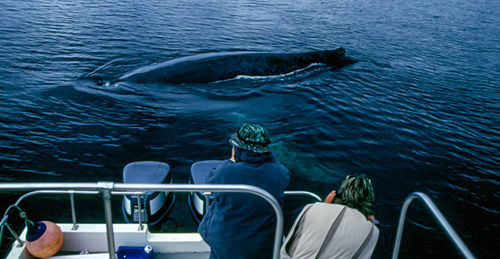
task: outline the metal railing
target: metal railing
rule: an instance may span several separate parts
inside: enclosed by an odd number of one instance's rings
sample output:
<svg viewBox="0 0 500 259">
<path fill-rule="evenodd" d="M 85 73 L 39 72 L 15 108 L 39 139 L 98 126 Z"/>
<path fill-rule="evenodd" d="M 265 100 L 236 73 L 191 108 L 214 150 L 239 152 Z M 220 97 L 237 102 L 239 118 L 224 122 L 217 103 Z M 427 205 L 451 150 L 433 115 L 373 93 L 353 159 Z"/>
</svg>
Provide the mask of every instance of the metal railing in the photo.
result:
<svg viewBox="0 0 500 259">
<path fill-rule="evenodd" d="M 404 225 L 406 217 L 407 210 L 411 202 L 415 199 L 419 199 L 423 201 L 426 206 L 445 231 L 448 236 L 453 242 L 456 247 L 462 254 L 466 258 L 471 259 L 475 257 L 468 248 L 451 226 L 446 219 L 442 214 L 437 207 L 427 195 L 423 193 L 419 192 L 412 192 L 406 199 L 402 207 L 396 236 L 392 257 L 392 259 L 398 258 L 399 250 L 401 242 Z"/>
<path fill-rule="evenodd" d="M 204 185 L 182 184 L 125 184 L 109 182 L 100 182 L 96 183 L 0 183 L 0 190 L 21 191 L 26 191 L 35 190 L 21 196 L 14 205 L 19 205 L 25 198 L 40 194 L 69 194 L 71 203 L 71 211 L 74 231 L 78 228 L 74 203 L 74 194 L 86 194 L 95 195 L 100 193 L 104 203 L 105 217 L 109 257 L 111 259 L 115 259 L 115 248 L 111 206 L 111 195 L 137 195 L 139 201 L 146 191 L 195 192 L 240 192 L 253 194 L 261 197 L 271 204 L 276 214 L 276 227 L 273 254 L 273 258 L 279 258 L 279 253 L 283 231 L 283 215 L 280 206 L 272 195 L 260 188 L 248 185 Z M 423 193 L 419 192 L 414 192 L 407 197 L 402 207 L 394 246 L 392 258 L 395 259 L 398 257 L 401 240 L 408 207 L 414 199 L 421 199 L 465 258 L 476 258 L 464 243 L 429 197 Z M 309 196 L 321 202 L 321 197 L 313 193 L 305 191 L 285 191 L 285 195 L 302 195 Z M 20 247 L 23 242 L 7 223 L 8 216 L 6 214 L 0 222 L 0 226 L 5 224 L 17 241 Z M 143 221 L 139 212 L 139 230 L 143 230 Z"/>
<path fill-rule="evenodd" d="M 108 249 L 110 259 L 115 259 L 115 247 L 111 205 L 111 195 L 136 194 L 139 196 L 144 192 L 149 191 L 191 192 L 195 191 L 202 192 L 212 192 L 249 193 L 260 197 L 266 200 L 274 209 L 276 216 L 276 226 L 273 253 L 273 258 L 278 259 L 283 232 L 283 224 L 284 220 L 280 205 L 273 196 L 264 190 L 258 187 L 247 185 L 204 185 L 182 184 L 128 184 L 108 182 L 99 182 L 97 183 L 0 183 L 0 191 L 8 190 L 11 191 L 27 191 L 36 190 L 21 196 L 15 204 L 19 204 L 24 198 L 37 194 L 48 193 L 62 193 L 70 194 L 72 211 L 73 227 L 77 227 L 74 207 L 73 194 L 95 194 L 100 193 L 103 200 L 106 226 Z M 4 216 L 0 224 L 8 226 L 7 221 L 8 216 Z M 22 245 L 22 241 L 17 237 L 18 242 Z M 141 219 L 139 224 L 142 225 Z"/>
<path fill-rule="evenodd" d="M 18 197 L 17 201 L 12 205 L 19 206 L 21 202 L 27 198 L 37 195 L 44 194 L 69 194 L 70 200 L 71 211 L 72 221 L 73 225 L 72 230 L 77 230 L 78 228 L 76 217 L 75 203 L 74 194 L 87 195 L 96 195 L 100 193 L 97 191 L 86 191 L 64 190 L 39 190 L 26 193 L 19 198 Z M 138 200 L 142 194 L 143 196 L 145 192 L 112 192 L 113 195 L 139 195 Z M 4 224 L 8 218 L 7 214 L 0 223 L 0 226 Z M 139 215 L 139 226 L 140 224 L 139 230 L 142 230 L 142 220 Z M 20 242 L 19 238 L 17 242 Z M 140 208 L 140 203 L 139 206 Z"/>
<path fill-rule="evenodd" d="M 322 201 L 322 200 L 319 196 L 314 193 L 306 191 L 286 191 L 284 192 L 285 196 L 298 196 L 300 195 L 309 196 L 313 198 L 318 201 Z"/>
</svg>

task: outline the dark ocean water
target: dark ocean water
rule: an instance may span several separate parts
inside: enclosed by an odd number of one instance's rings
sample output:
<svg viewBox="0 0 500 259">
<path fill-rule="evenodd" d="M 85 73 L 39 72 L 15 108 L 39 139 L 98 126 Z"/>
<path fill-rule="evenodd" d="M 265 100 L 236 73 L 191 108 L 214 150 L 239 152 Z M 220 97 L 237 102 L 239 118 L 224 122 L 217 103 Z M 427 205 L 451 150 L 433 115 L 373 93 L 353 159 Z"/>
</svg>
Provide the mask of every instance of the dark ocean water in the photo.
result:
<svg viewBox="0 0 500 259">
<path fill-rule="evenodd" d="M 144 160 L 164 161 L 172 166 L 175 182 L 188 182 L 190 165 L 197 160 L 226 158 L 231 153 L 227 138 L 235 128 L 248 121 L 263 124 L 273 135 L 275 155 L 293 172 L 289 190 L 308 190 L 323 196 L 338 185 L 346 175 L 364 173 L 371 177 L 376 194 L 375 216 L 386 225 L 391 249 L 401 205 L 408 194 L 420 190 L 431 197 L 474 254 L 480 258 L 500 257 L 500 86 L 500 1 L 460 0 L 440 1 L 366 0 L 322 1 L 316 0 L 278 1 L 178 0 L 115 1 L 77 0 L 73 1 L 43 0 L 34 1 L 2 0 L 0 5 L 0 182 L 35 181 L 73 182 L 121 181 L 121 170 L 129 162 Z M 332 49 L 344 46 L 348 56 L 359 61 L 355 64 L 334 72 L 320 65 L 288 75 L 256 78 L 248 77 L 204 85 L 134 84 L 100 85 L 94 78 L 114 79 L 137 68 L 192 54 L 228 51 L 290 52 Z M 401 258 L 455 258 L 459 256 L 431 216 L 416 202 L 410 212 L 401 252 Z"/>
</svg>

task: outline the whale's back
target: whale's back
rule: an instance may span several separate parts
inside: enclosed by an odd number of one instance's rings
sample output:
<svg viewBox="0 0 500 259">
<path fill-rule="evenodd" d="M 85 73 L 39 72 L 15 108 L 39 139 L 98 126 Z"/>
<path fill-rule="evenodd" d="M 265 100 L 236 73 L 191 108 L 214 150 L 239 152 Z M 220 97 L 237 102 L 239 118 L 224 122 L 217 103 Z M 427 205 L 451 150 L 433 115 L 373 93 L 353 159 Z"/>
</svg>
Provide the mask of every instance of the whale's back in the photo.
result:
<svg viewBox="0 0 500 259">
<path fill-rule="evenodd" d="M 190 84 L 214 82 L 234 78 L 240 75 L 257 76 L 277 75 L 291 72 L 308 66 L 312 63 L 325 63 L 325 62 L 321 51 L 298 53 L 269 53 L 247 52 L 229 52 L 201 54 L 178 58 L 157 64 L 140 68 L 126 74 L 117 80 L 140 83 L 161 82 L 176 84 Z"/>
</svg>

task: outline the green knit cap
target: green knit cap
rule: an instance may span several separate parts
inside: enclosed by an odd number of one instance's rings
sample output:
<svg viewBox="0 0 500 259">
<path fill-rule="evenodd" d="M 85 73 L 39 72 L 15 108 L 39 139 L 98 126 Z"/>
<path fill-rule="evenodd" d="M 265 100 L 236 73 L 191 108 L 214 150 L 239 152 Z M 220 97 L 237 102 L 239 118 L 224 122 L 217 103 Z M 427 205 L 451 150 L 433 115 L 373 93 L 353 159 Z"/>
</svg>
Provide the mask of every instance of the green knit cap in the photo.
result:
<svg viewBox="0 0 500 259">
<path fill-rule="evenodd" d="M 356 176 L 348 175 L 342 183 L 340 188 L 334 200 L 334 203 L 346 205 L 346 206 L 357 209 L 360 212 L 367 217 L 373 214 L 372 207 L 375 197 L 371 181 L 369 178 L 362 174 L 363 175 Z"/>
</svg>

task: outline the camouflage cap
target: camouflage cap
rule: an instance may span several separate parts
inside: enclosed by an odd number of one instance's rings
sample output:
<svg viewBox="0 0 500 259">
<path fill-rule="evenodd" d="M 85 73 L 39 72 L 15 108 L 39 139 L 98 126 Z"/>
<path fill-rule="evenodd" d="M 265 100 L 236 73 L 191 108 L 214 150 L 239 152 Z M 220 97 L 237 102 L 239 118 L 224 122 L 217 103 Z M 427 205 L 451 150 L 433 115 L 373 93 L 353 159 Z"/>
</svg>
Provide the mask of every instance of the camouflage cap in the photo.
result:
<svg viewBox="0 0 500 259">
<path fill-rule="evenodd" d="M 257 153 L 265 153 L 271 151 L 268 145 L 271 144 L 270 135 L 265 128 L 257 124 L 245 123 L 230 137 L 229 141 L 232 145 L 236 147 L 244 150 L 248 150 Z"/>
</svg>

